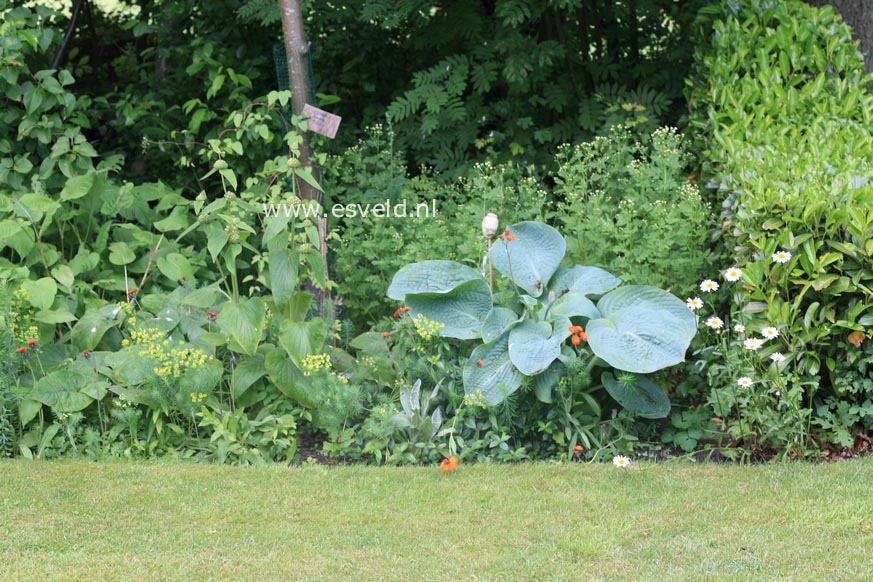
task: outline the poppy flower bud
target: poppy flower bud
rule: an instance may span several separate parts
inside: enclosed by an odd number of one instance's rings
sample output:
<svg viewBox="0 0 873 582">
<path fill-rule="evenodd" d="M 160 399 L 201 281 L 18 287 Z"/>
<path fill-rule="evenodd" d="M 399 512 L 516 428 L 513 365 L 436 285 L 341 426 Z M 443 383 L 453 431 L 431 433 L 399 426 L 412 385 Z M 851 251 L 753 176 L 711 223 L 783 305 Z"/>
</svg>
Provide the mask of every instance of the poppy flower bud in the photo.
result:
<svg viewBox="0 0 873 582">
<path fill-rule="evenodd" d="M 497 231 L 499 224 L 499 220 L 496 214 L 492 213 L 488 213 L 484 218 L 482 222 L 482 232 L 485 237 L 489 239 L 493 238 L 493 237 Z"/>
</svg>

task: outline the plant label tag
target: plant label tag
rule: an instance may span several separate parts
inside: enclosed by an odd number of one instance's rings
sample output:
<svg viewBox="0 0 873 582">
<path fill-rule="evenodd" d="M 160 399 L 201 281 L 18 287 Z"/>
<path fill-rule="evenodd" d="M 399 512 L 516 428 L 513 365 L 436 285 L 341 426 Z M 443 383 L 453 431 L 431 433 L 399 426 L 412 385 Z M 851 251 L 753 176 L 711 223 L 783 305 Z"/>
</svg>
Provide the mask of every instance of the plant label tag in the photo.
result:
<svg viewBox="0 0 873 582">
<path fill-rule="evenodd" d="M 331 139 L 335 137 L 342 119 L 341 117 L 330 113 L 305 103 L 302 116 L 306 118 L 308 130 L 325 136 Z"/>
</svg>

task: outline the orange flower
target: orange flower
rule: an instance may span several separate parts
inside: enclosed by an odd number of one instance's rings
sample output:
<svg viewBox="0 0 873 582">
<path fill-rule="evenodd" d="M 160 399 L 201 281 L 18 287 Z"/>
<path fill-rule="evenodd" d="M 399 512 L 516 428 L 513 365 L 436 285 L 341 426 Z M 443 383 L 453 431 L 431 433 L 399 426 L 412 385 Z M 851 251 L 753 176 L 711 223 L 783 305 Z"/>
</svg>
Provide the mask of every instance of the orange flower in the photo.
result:
<svg viewBox="0 0 873 582">
<path fill-rule="evenodd" d="M 458 466 L 458 460 L 456 456 L 451 456 L 443 460 L 440 465 L 442 470 L 447 473 L 455 470 Z"/>
<path fill-rule="evenodd" d="M 581 342 L 580 336 L 574 335 L 570 338 L 571 343 L 575 346 L 579 346 Z"/>
<path fill-rule="evenodd" d="M 91 354 L 90 355 L 90 351 L 86 349 L 86 350 L 81 351 L 84 358 L 89 359 Z"/>
<path fill-rule="evenodd" d="M 583 449 L 582 445 L 578 445 L 578 443 L 574 448 L 574 454 L 577 455 L 582 454 L 580 453 L 584 450 Z"/>
<path fill-rule="evenodd" d="M 35 339 L 28 339 L 27 342 L 26 341 L 28 347 L 33 348 L 36 346 L 37 342 Z"/>
<path fill-rule="evenodd" d="M 506 240 L 509 242 L 514 241 L 515 239 L 515 237 L 511 234 L 507 234 L 506 236 Z"/>
<path fill-rule="evenodd" d="M 588 337 L 587 333 L 583 330 L 577 335 L 581 338 L 581 340 L 586 342 L 588 341 Z"/>
<path fill-rule="evenodd" d="M 402 308 L 404 310 L 402 311 L 408 312 L 412 310 L 412 308 L 407 306 L 406 306 Z"/>
<path fill-rule="evenodd" d="M 404 311 L 402 307 L 394 311 L 393 316 L 395 318 L 397 318 L 401 316 Z"/>
<path fill-rule="evenodd" d="M 128 291 L 127 290 L 127 295 L 130 296 L 136 295 L 138 291 L 139 290 L 135 288 Z"/>
<path fill-rule="evenodd" d="M 568 331 L 571 333 L 575 334 L 580 333 L 584 331 L 582 327 L 573 325 L 574 326 L 569 326 Z"/>
<path fill-rule="evenodd" d="M 391 332 L 385 331 L 383 332 L 382 333 L 382 337 L 386 337 L 385 338 L 389 337 L 390 333 Z"/>
<path fill-rule="evenodd" d="M 854 331 L 848 335 L 848 341 L 853 344 L 856 348 L 860 348 L 863 342 L 866 338 L 864 332 L 860 331 Z"/>
<path fill-rule="evenodd" d="M 217 315 L 216 313 L 211 311 L 207 311 L 207 317 L 210 322 L 215 321 L 217 317 Z"/>
<path fill-rule="evenodd" d="M 22 356 L 26 354 L 27 350 L 28 349 L 24 346 L 22 346 L 18 348 L 17 352 Z"/>
<path fill-rule="evenodd" d="M 476 362 L 477 366 L 481 367 L 484 366 L 484 362 L 482 359 L 478 359 Z"/>
</svg>

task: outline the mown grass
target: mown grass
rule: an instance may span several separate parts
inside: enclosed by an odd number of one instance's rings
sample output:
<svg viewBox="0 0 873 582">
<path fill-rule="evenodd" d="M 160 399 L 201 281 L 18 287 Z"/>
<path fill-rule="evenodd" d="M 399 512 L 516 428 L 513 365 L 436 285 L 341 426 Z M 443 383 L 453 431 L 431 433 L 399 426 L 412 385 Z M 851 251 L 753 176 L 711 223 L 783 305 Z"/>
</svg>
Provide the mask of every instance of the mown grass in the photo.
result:
<svg viewBox="0 0 873 582">
<path fill-rule="evenodd" d="M 829 465 L 735 466 L 671 464 L 635 465 L 626 471 L 603 465 L 563 465 L 463 466 L 451 475 L 434 468 L 381 468 L 361 466 L 280 468 L 244 468 L 170 463 L 0 462 L 0 581 L 144 580 L 649 580 L 869 580 L 873 558 L 873 464 L 868 460 Z"/>
</svg>

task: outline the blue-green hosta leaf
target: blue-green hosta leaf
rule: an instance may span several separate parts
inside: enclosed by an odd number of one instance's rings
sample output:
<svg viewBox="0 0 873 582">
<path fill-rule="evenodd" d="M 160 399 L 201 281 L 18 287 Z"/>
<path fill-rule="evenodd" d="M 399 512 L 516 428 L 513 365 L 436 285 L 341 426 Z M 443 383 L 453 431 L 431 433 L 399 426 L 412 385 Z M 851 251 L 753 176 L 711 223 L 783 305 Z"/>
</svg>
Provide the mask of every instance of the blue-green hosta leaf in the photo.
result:
<svg viewBox="0 0 873 582">
<path fill-rule="evenodd" d="M 606 371 L 601 376 L 601 382 L 609 394 L 628 411 L 641 417 L 653 419 L 666 417 L 669 413 L 671 406 L 669 399 L 659 386 L 644 376 L 637 374 L 621 374 L 617 380 L 611 372 Z"/>
<path fill-rule="evenodd" d="M 444 326 L 440 331 L 441 336 L 462 339 L 474 339 L 480 337 L 483 323 L 492 308 L 492 300 L 489 286 L 480 276 L 475 279 L 463 283 L 447 293 L 427 293 L 409 294 L 405 296 L 406 304 L 413 309 L 412 317 L 420 313 L 430 320 L 438 322 Z"/>
<path fill-rule="evenodd" d="M 521 374 L 510 360 L 508 349 L 508 332 L 496 340 L 479 346 L 473 351 L 463 370 L 463 378 L 465 389 L 465 393 L 480 396 L 483 402 L 488 405 L 497 405 L 518 389 L 521 383 Z"/>
<path fill-rule="evenodd" d="M 547 323 L 543 322 L 525 321 L 514 327 L 509 333 L 508 350 L 510 359 L 515 367 L 522 373 L 529 376 L 536 375 L 543 371 L 560 356 L 562 343 L 570 334 L 568 330 L 569 322 L 562 317 L 554 329 Z"/>
<path fill-rule="evenodd" d="M 533 384 L 534 391 L 538 400 L 545 403 L 550 403 L 553 401 L 552 396 L 552 392 L 554 388 L 558 383 L 566 368 L 562 363 L 555 361 L 546 370 L 534 377 Z"/>
<path fill-rule="evenodd" d="M 586 329 L 592 351 L 600 358 L 616 369 L 639 373 L 649 373 L 682 362 L 691 340 L 696 332 L 696 318 L 680 299 L 658 288 L 646 286 L 627 286 L 608 293 L 598 302 L 597 306 L 603 317 L 589 321 Z"/>
<path fill-rule="evenodd" d="M 571 268 L 559 267 L 549 283 L 549 289 L 557 294 L 562 293 L 565 289 L 570 293 L 578 293 L 584 296 L 593 295 L 601 295 L 621 285 L 621 280 L 601 268 L 577 265 Z"/>
<path fill-rule="evenodd" d="M 558 298 L 552 306 L 550 313 L 553 316 L 575 317 L 580 316 L 592 319 L 598 318 L 602 315 L 593 302 L 589 299 L 581 292 L 570 292 Z"/>
<path fill-rule="evenodd" d="M 522 222 L 508 227 L 515 239 L 509 243 L 505 237 L 495 243 L 488 255 L 489 259 L 498 271 L 534 297 L 542 296 L 548 282 L 558 268 L 565 254 L 566 246 L 564 239 L 554 228 L 544 224 L 533 222 Z"/>
<path fill-rule="evenodd" d="M 387 292 L 389 298 L 404 301 L 407 294 L 436 293 L 448 293 L 455 289 L 462 284 L 474 280 L 483 280 L 480 274 L 475 270 L 469 267 L 453 261 L 443 260 L 430 260 L 406 265 L 397 272 L 392 280 Z"/>
<path fill-rule="evenodd" d="M 520 317 L 510 309 L 502 307 L 494 307 L 486 317 L 482 325 L 482 338 L 483 342 L 487 343 L 496 339 L 515 324 L 520 321 Z"/>
</svg>

